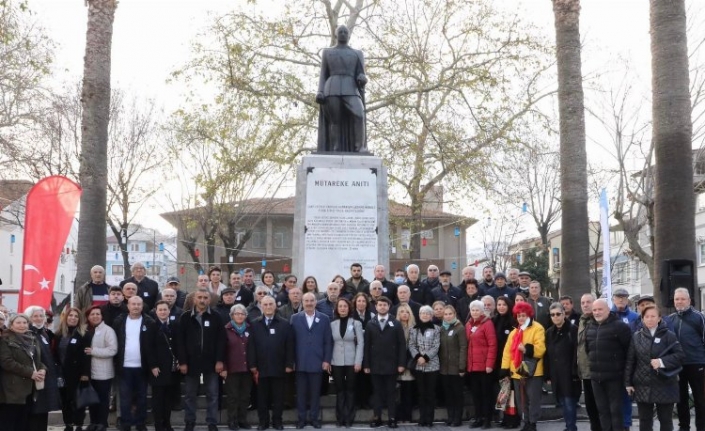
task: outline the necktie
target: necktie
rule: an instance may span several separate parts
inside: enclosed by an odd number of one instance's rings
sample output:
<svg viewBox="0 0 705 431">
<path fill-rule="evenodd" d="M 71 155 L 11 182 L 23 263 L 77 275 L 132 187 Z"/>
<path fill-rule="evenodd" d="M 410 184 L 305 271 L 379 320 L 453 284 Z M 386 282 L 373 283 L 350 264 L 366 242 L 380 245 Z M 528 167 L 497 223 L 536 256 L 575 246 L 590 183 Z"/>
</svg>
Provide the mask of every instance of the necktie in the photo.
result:
<svg viewBox="0 0 705 431">
<path fill-rule="evenodd" d="M 269 327 L 270 325 L 271 320 L 270 318 L 266 318 L 266 326 Z"/>
</svg>

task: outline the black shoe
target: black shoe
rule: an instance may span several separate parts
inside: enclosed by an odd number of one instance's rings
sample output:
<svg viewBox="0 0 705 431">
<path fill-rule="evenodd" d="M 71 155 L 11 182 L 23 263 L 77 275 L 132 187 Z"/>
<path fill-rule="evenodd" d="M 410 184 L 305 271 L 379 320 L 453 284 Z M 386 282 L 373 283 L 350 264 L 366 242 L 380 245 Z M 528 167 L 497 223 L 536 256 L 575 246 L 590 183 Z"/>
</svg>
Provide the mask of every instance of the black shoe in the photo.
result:
<svg viewBox="0 0 705 431">
<path fill-rule="evenodd" d="M 252 428 L 250 424 L 246 422 L 239 422 L 238 425 L 241 429 L 246 429 L 248 430 Z"/>
<path fill-rule="evenodd" d="M 453 427 L 459 427 L 463 424 L 462 423 L 461 421 L 455 421 L 453 422 L 448 426 Z"/>
<path fill-rule="evenodd" d="M 299 420 L 296 425 L 296 428 L 299 429 L 303 429 L 306 425 L 305 421 L 303 421 Z"/>
<path fill-rule="evenodd" d="M 485 421 L 483 425 L 482 424 L 482 429 L 489 429 L 493 428 L 491 422 L 492 421 Z"/>
<path fill-rule="evenodd" d="M 394 429 L 398 428 L 397 421 L 394 419 L 390 419 L 388 422 L 388 427 L 392 429 Z"/>
<path fill-rule="evenodd" d="M 344 426 L 347 428 L 351 428 L 353 423 L 353 421 L 348 421 L 346 422 L 345 422 Z"/>
<path fill-rule="evenodd" d="M 279 423 L 277 424 L 276 424 L 272 427 L 276 430 L 283 430 L 283 424 Z"/>
<path fill-rule="evenodd" d="M 266 430 L 270 427 L 269 426 L 268 424 L 260 423 L 257 428 L 260 431 Z"/>
<path fill-rule="evenodd" d="M 74 430 L 73 426 L 69 425 L 66 425 L 64 429 L 64 431 L 72 431 Z"/>
<path fill-rule="evenodd" d="M 144 425 L 138 425 L 136 428 L 137 431 L 147 431 L 147 427 Z"/>
<path fill-rule="evenodd" d="M 131 431 L 131 426 L 121 426 L 121 431 Z"/>
<path fill-rule="evenodd" d="M 195 427 L 195 423 L 193 422 L 187 422 L 185 425 L 184 431 L 194 431 Z"/>
<path fill-rule="evenodd" d="M 483 420 L 479 419 L 475 419 L 469 426 L 469 428 L 479 428 L 483 426 Z M 524 429 L 523 431 L 525 431 Z"/>
<path fill-rule="evenodd" d="M 215 424 L 208 424 L 208 431 L 218 431 L 218 426 Z"/>
<path fill-rule="evenodd" d="M 377 428 L 382 426 L 382 420 L 378 418 L 373 418 L 373 419 L 370 424 L 369 423 L 370 428 Z"/>
<path fill-rule="evenodd" d="M 313 428 L 317 429 L 321 429 L 322 426 L 320 421 L 316 420 L 315 419 L 312 423 Z"/>
<path fill-rule="evenodd" d="M 233 421 L 230 421 L 228 424 L 228 429 L 233 430 L 239 430 L 239 426 L 238 426 L 237 422 Z"/>
</svg>

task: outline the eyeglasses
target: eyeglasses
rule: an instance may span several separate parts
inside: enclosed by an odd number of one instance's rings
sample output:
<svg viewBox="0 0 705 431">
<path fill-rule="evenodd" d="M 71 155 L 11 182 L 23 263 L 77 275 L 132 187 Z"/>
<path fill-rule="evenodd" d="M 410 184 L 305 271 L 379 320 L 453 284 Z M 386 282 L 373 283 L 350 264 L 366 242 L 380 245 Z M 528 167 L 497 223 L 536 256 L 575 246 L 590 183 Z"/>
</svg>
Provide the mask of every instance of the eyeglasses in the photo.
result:
<svg viewBox="0 0 705 431">
<path fill-rule="evenodd" d="M 267 294 L 266 292 L 257 292 L 256 294 L 259 296 L 263 296 Z"/>
<path fill-rule="evenodd" d="M 553 317 L 558 317 L 563 315 L 563 313 L 550 313 L 550 316 Z"/>
</svg>

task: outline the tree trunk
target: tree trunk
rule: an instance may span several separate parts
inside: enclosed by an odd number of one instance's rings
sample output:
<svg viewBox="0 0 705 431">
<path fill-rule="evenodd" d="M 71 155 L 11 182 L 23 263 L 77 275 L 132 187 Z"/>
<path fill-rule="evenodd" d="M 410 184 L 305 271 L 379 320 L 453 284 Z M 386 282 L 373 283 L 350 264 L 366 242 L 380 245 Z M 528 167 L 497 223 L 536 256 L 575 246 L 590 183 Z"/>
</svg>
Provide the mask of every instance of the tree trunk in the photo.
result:
<svg viewBox="0 0 705 431">
<path fill-rule="evenodd" d="M 590 274 L 587 202 L 587 165 L 586 161 L 584 103 L 581 68 L 581 47 L 579 29 L 580 0 L 553 0 L 556 35 L 556 51 L 558 71 L 558 90 L 560 125 L 560 151 L 562 222 L 561 279 L 561 293 L 577 298 L 582 294 L 590 290 Z"/>
<path fill-rule="evenodd" d="M 653 135 L 655 151 L 654 240 L 654 295 L 659 302 L 660 297 L 661 263 L 666 259 L 687 259 L 695 261 L 695 243 L 692 138 L 691 106 L 690 102 L 688 52 L 686 32 L 686 9 L 684 0 L 650 0 L 650 24 L 652 63 Z M 699 302 L 699 292 L 693 300 Z"/>
<path fill-rule="evenodd" d="M 76 282 L 89 279 L 91 266 L 98 264 L 105 267 L 106 259 L 107 182 L 107 152 L 109 116 L 111 89 L 110 81 L 111 69 L 111 46 L 114 18 L 117 5 L 116 0 L 88 0 L 88 17 L 84 63 L 84 73 L 81 100 L 82 104 L 81 149 L 79 179 L 83 192 L 81 198 L 77 253 L 77 269 Z"/>
</svg>

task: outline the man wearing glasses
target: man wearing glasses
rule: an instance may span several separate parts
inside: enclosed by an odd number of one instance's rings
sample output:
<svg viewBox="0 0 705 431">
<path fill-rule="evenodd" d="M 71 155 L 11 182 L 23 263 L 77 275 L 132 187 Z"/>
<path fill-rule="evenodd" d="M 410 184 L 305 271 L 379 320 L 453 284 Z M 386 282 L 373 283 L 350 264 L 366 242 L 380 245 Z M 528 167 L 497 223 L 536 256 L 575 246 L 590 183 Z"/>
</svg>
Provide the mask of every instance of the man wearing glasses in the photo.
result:
<svg viewBox="0 0 705 431">
<path fill-rule="evenodd" d="M 251 323 L 258 318 L 262 316 L 262 302 L 265 297 L 269 296 L 269 289 L 265 286 L 258 286 L 255 290 L 254 298 L 254 302 L 247 308 L 248 314 L 248 322 Z"/>
</svg>

